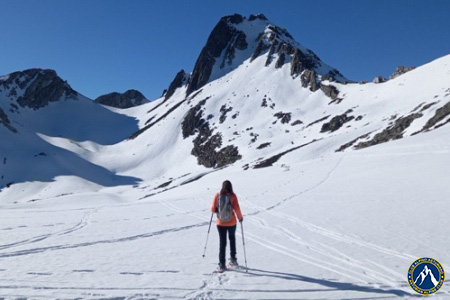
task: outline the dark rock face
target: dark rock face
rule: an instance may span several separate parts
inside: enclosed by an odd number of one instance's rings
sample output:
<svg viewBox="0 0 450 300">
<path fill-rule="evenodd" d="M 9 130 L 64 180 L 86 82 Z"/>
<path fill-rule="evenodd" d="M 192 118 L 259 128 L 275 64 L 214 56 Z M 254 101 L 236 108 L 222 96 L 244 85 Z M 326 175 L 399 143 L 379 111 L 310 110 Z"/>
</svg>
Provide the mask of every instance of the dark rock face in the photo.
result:
<svg viewBox="0 0 450 300">
<path fill-rule="evenodd" d="M 302 52 L 300 49 L 295 49 L 292 59 L 291 66 L 291 75 L 294 76 L 300 75 L 305 69 L 310 69 L 314 68 L 315 64 L 313 60 Z"/>
<path fill-rule="evenodd" d="M 387 81 L 387 79 L 381 76 L 378 76 L 374 78 L 373 82 L 379 84 L 379 83 L 383 83 Z"/>
<path fill-rule="evenodd" d="M 208 138 L 202 143 L 205 137 L 200 135 L 194 140 L 194 147 L 191 153 L 192 155 L 196 156 L 199 164 L 209 168 L 220 168 L 229 164 L 231 164 L 242 158 L 238 151 L 237 147 L 230 145 L 223 148 L 218 151 L 215 150 L 221 147 L 222 143 L 222 138 L 220 134 L 216 133 Z"/>
<path fill-rule="evenodd" d="M 174 93 L 177 88 L 181 87 L 184 83 L 184 82 L 186 75 L 185 71 L 182 68 L 182 70 L 178 72 L 174 79 L 169 86 L 168 90 L 166 91 L 164 96 L 166 101 L 168 99 L 174 94 Z"/>
<path fill-rule="evenodd" d="M 266 44 L 263 40 L 260 40 L 251 58 L 251 62 L 259 56 L 265 51 L 271 47 L 267 45 Z"/>
<path fill-rule="evenodd" d="M 337 81 L 336 78 L 337 76 L 344 77 L 337 69 L 332 69 L 334 70 L 330 70 L 327 74 L 322 76 L 322 80 L 325 81 L 325 80 L 332 81 Z M 346 83 L 345 81 L 344 83 Z"/>
<path fill-rule="evenodd" d="M 449 102 L 442 107 L 436 110 L 435 115 L 430 119 L 427 122 L 423 128 L 422 131 L 424 131 L 428 130 L 434 126 L 439 122 L 441 121 L 450 114 L 450 102 Z"/>
<path fill-rule="evenodd" d="M 324 94 L 332 99 L 336 99 L 339 93 L 339 91 L 335 86 L 331 85 L 325 85 L 321 83 L 320 85 L 320 89 L 324 92 Z"/>
<path fill-rule="evenodd" d="M 15 133 L 18 131 L 14 128 L 14 127 L 10 125 L 10 121 L 8 117 L 4 111 L 0 108 L 0 124 L 4 125 L 7 128 L 11 131 Z"/>
<path fill-rule="evenodd" d="M 95 99 L 95 102 L 101 104 L 110 106 L 118 108 L 128 108 L 141 105 L 148 102 L 148 101 L 139 91 L 135 90 L 129 90 L 122 94 L 115 92 L 109 94 L 103 95 Z"/>
<path fill-rule="evenodd" d="M 197 136 L 193 141 L 194 146 L 191 152 L 192 155 L 196 156 L 199 164 L 209 168 L 219 168 L 235 162 L 241 158 L 237 147 L 230 145 L 218 150 L 222 145 L 222 136 L 218 133 L 213 134 L 213 130 L 210 129 L 208 121 L 203 118 L 203 112 L 202 108 L 205 104 L 208 98 L 201 101 L 195 106 L 190 109 L 182 123 L 182 133 L 184 138 L 197 134 Z"/>
<path fill-rule="evenodd" d="M 64 81 L 57 75 L 55 71 L 46 69 L 30 69 L 20 72 L 15 72 L 9 75 L 9 78 L 1 83 L 4 87 L 8 88 L 13 84 L 17 85 L 20 90 L 25 90 L 24 94 L 17 99 L 17 103 L 22 107 L 27 107 L 37 109 L 47 106 L 49 103 L 58 101 L 62 99 L 76 99 L 77 93 Z M 16 89 L 10 91 L 10 95 L 17 95 Z"/>
<path fill-rule="evenodd" d="M 235 56 L 235 50 L 237 49 L 242 50 L 247 49 L 248 45 L 246 41 L 246 36 L 243 32 L 239 31 L 236 31 L 235 36 L 231 42 L 228 45 L 226 49 L 224 57 L 222 62 L 220 68 L 224 68 L 226 64 L 231 65 Z"/>
<path fill-rule="evenodd" d="M 394 72 L 390 77 L 390 79 L 393 79 L 397 77 L 410 71 L 415 69 L 415 67 L 410 67 L 398 66 L 396 70 Z"/>
<path fill-rule="evenodd" d="M 289 123 L 291 119 L 291 113 L 287 113 L 279 112 L 273 115 L 275 116 L 275 117 L 281 120 L 281 123 L 284 124 Z"/>
<path fill-rule="evenodd" d="M 347 113 L 344 113 L 344 114 L 333 117 L 329 122 L 323 124 L 320 132 L 323 133 L 328 131 L 331 132 L 337 131 L 339 129 L 346 123 L 354 119 L 354 116 L 347 116 Z"/>
<path fill-rule="evenodd" d="M 437 101 L 435 102 L 429 103 L 423 106 L 421 110 L 419 111 L 424 111 L 437 104 L 439 102 Z"/>
<path fill-rule="evenodd" d="M 345 150 L 350 147 L 360 139 L 362 139 L 368 137 L 370 133 L 368 133 L 363 135 L 362 135 L 351 141 L 345 144 L 340 146 L 335 152 L 341 152 Z"/>
<path fill-rule="evenodd" d="M 182 123 L 182 129 L 183 139 L 193 135 L 197 132 L 203 133 L 203 135 L 210 136 L 209 128 L 209 124 L 206 120 L 202 118 L 203 113 L 202 110 L 202 106 L 206 103 L 207 99 L 203 99 L 196 105 L 189 110 L 184 119 Z"/>
<path fill-rule="evenodd" d="M 393 140 L 399 139 L 403 137 L 403 133 L 405 129 L 409 127 L 414 120 L 423 116 L 421 113 L 415 113 L 408 116 L 397 119 L 393 125 L 387 128 L 381 132 L 375 135 L 372 140 L 365 142 L 360 143 L 353 148 L 360 149 L 368 147 Z"/>
<path fill-rule="evenodd" d="M 275 64 L 275 68 L 280 68 L 284 65 L 285 61 L 285 53 L 283 52 L 279 52 L 278 57 L 278 58 Z"/>
<path fill-rule="evenodd" d="M 265 64 L 266 67 L 270 65 L 273 59 L 273 55 L 275 51 L 276 45 L 279 43 L 275 40 L 271 45 L 269 51 L 267 55 L 267 58 Z"/>
<path fill-rule="evenodd" d="M 258 149 L 259 150 L 267 147 L 271 145 L 271 142 L 267 142 L 265 143 L 264 143 L 260 145 L 255 149 Z"/>
<path fill-rule="evenodd" d="M 269 24 L 266 29 L 271 31 L 270 35 L 262 32 L 258 38 L 259 42 L 252 56 L 251 62 L 268 49 L 265 66 L 269 66 L 277 55 L 274 68 L 281 68 L 282 66 L 290 61 L 290 66 L 291 76 L 295 77 L 301 75 L 300 79 L 303 87 L 309 87 L 312 92 L 317 91 L 320 86 L 320 81 L 315 69 L 318 66 L 322 63 L 320 59 L 315 53 L 310 50 L 305 52 L 294 46 L 293 42 L 288 42 L 286 38 L 293 39 L 291 35 L 284 29 Z M 334 69 L 325 74 L 321 74 L 326 77 L 322 80 L 326 79 L 330 80 L 337 81 L 336 77 L 343 77 L 341 73 L 335 69 Z"/>
<path fill-rule="evenodd" d="M 249 17 L 249 21 L 253 21 L 258 19 L 260 20 L 267 21 L 267 17 L 266 19 L 265 15 L 261 14 L 253 15 L 252 13 Z"/>
<path fill-rule="evenodd" d="M 294 126 L 299 125 L 304 123 L 300 120 L 298 120 L 294 121 L 292 124 L 291 122 L 291 126 Z"/>
<path fill-rule="evenodd" d="M 233 47 L 229 46 L 228 53 L 224 56 L 229 58 L 234 55 L 234 48 L 243 49 L 246 45 L 246 41 L 244 45 L 245 35 L 241 32 L 239 33 L 231 24 L 240 24 L 244 19 L 241 15 L 235 14 L 235 15 L 223 17 L 213 29 L 208 39 L 197 60 L 187 89 L 187 94 L 190 94 L 191 92 L 200 88 L 207 83 L 210 77 L 212 70 L 217 58 L 221 55 L 222 52 L 230 43 L 234 39 Z"/>
<path fill-rule="evenodd" d="M 301 82 L 304 87 L 308 87 L 314 92 L 320 88 L 320 75 L 325 78 L 321 80 L 339 81 L 342 82 L 344 77 L 338 70 L 334 69 L 330 70 L 327 74 L 317 74 L 316 69 L 323 64 L 320 59 L 315 53 L 310 50 L 305 49 L 301 50 L 287 30 L 283 29 L 271 24 L 261 24 L 264 26 L 255 41 L 248 41 L 245 32 L 237 29 L 233 24 L 239 24 L 245 21 L 252 22 L 258 20 L 267 22 L 267 18 L 262 15 L 251 15 L 248 19 L 237 14 L 232 16 L 228 16 L 221 19 L 212 31 L 205 46 L 202 50 L 198 58 L 188 85 L 187 92 L 188 95 L 195 90 L 199 89 L 209 81 L 214 65 L 218 62 L 220 68 L 231 65 L 235 57 L 236 50 L 243 50 L 249 47 L 248 43 L 256 43 L 251 45 L 254 50 L 250 58 L 251 62 L 266 52 L 266 59 L 265 66 L 269 66 L 275 58 L 275 68 L 280 68 L 285 64 L 291 62 L 291 75 L 294 77 L 301 75 Z M 222 61 L 217 62 L 217 59 L 223 54 Z M 256 26 L 261 26 L 260 22 Z"/>
<path fill-rule="evenodd" d="M 220 109 L 221 114 L 219 118 L 219 123 L 221 123 L 221 124 L 226 120 L 227 114 L 227 113 L 232 111 L 233 108 L 231 107 L 227 107 L 227 105 L 222 105 L 222 107 Z"/>
<path fill-rule="evenodd" d="M 315 72 L 315 71 L 307 69 L 308 70 L 305 70 L 301 76 L 301 82 L 303 87 L 306 88 L 309 86 L 309 89 L 313 92 L 317 91 L 319 88 L 319 86 L 316 73 Z"/>
<path fill-rule="evenodd" d="M 45 70 L 39 69 L 28 69 L 28 70 L 16 72 L 9 74 L 8 79 L 5 80 L 0 83 L 3 86 L 8 89 L 11 85 L 15 84 L 19 87 L 18 88 L 22 90 L 25 89 L 32 79 L 38 74 Z M 16 94 L 15 88 L 13 94 Z"/>
</svg>

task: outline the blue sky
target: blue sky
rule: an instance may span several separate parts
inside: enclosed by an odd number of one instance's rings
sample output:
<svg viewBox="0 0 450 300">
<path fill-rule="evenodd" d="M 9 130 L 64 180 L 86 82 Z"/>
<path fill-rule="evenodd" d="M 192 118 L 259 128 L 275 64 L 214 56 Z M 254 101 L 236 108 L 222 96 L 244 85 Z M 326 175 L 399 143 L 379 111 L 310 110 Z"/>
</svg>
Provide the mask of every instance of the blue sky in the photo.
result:
<svg viewBox="0 0 450 300">
<path fill-rule="evenodd" d="M 275 24 L 288 30 L 299 43 L 312 50 L 326 63 L 338 69 L 348 78 L 356 81 L 371 80 L 378 75 L 389 76 L 398 65 L 418 66 L 450 53 L 450 0 L 379 0 L 375 1 L 355 0 L 325 0 L 307 1 L 295 0 L 259 1 L 167 0 L 162 1 L 140 0 L 79 0 L 75 1 L 47 0 L 0 0 L 0 75 L 35 67 L 53 69 L 77 91 L 93 99 L 101 95 L 115 91 L 123 92 L 129 89 L 139 89 L 150 101 L 159 97 L 180 69 L 192 71 L 194 64 L 212 29 L 222 16 L 237 13 L 247 16 L 251 14 L 263 13 Z"/>
</svg>

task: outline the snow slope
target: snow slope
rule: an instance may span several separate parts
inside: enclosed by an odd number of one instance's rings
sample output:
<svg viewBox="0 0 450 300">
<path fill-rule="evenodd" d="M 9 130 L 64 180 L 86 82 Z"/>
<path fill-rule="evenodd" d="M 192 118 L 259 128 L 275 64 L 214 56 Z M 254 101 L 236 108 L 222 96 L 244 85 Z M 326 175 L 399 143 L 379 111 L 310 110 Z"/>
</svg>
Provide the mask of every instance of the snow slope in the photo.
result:
<svg viewBox="0 0 450 300">
<path fill-rule="evenodd" d="M 434 257 L 449 271 L 449 186 L 450 116 L 447 112 L 450 101 L 450 54 L 381 84 L 345 84 L 324 79 L 316 84 L 336 87 L 337 96 L 327 96 L 323 87 L 315 90 L 301 81 L 304 73 L 292 75 L 291 59 L 276 67 L 277 54 L 267 49 L 253 58 L 255 29 L 245 23 L 235 27 L 246 32 L 248 50 L 237 51 L 230 68 L 220 71 L 220 58 L 213 67 L 212 80 L 186 96 L 187 84 L 178 87 L 169 99 L 161 98 L 138 107 L 121 109 L 103 107 L 82 96 L 60 99 L 36 110 L 18 105 L 22 90 L 13 98 L 10 87 L 0 89 L 1 122 L 0 169 L 0 298 L 125 299 L 365 299 L 414 298 L 418 295 L 407 284 L 407 271 L 412 261 L 425 256 Z M 209 223 L 212 198 L 226 178 L 232 181 L 243 211 L 248 269 L 212 274 L 217 262 L 218 238 L 215 228 L 211 230 L 206 258 L 202 258 Z M 433 299 L 447 299 L 450 295 L 450 287 L 446 283 Z M 244 265 L 241 231 L 238 227 L 238 261 Z M 267 64 L 268 55 L 274 56 L 271 64 Z M 0 77 L 0 84 L 9 77 Z"/>
<path fill-rule="evenodd" d="M 449 224 L 447 216 L 448 206 L 447 198 L 449 174 L 445 167 L 449 162 L 449 131 L 445 127 L 430 133 L 431 137 L 418 136 L 357 152 L 331 154 L 327 157 L 299 160 L 292 155 L 286 158 L 285 166 L 242 172 L 237 166 L 213 173 L 194 182 L 152 197 L 138 201 L 143 192 L 138 189 L 118 189 L 116 193 L 79 193 L 1 209 L 2 244 L 0 248 L 1 295 L 8 298 L 71 298 L 101 299 L 117 297 L 133 298 L 238 299 L 337 299 L 415 298 L 415 294 L 409 287 L 406 280 L 407 268 L 417 257 L 430 256 L 439 260 L 449 270 Z M 216 231 L 212 228 L 205 260 L 202 255 L 210 214 L 208 209 L 214 193 L 224 178 L 232 178 L 245 216 L 244 225 L 249 272 L 232 271 L 221 274 L 211 274 L 217 260 L 218 240 Z M 435 299 L 450 297 L 450 288 L 445 284 Z M 238 260 L 244 264 L 242 244 L 238 235 Z"/>
</svg>

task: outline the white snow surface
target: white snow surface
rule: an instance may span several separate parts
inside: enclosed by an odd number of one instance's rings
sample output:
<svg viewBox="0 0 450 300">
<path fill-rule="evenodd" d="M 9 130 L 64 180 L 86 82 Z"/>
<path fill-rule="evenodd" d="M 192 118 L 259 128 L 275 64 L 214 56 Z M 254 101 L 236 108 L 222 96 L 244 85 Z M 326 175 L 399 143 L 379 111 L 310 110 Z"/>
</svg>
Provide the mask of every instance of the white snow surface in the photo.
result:
<svg viewBox="0 0 450 300">
<path fill-rule="evenodd" d="M 181 88 L 163 105 L 162 98 L 141 106 L 124 110 L 102 107 L 81 96 L 75 101 L 62 101 L 36 111 L 20 108 L 18 112 L 9 112 L 10 101 L 5 90 L 0 93 L 0 104 L 19 133 L 13 133 L 1 124 L 0 183 L 0 298 L 13 299 L 371 299 L 415 298 L 419 296 L 407 285 L 407 270 L 413 261 L 424 256 L 436 258 L 446 270 L 450 270 L 450 203 L 447 198 L 450 193 L 450 125 L 414 135 L 438 109 L 450 101 L 450 56 L 446 56 L 382 84 L 334 84 L 340 91 L 341 102 L 334 103 L 319 90 L 314 93 L 302 87 L 299 78 L 291 78 L 288 64 L 280 69 L 264 66 L 265 58 L 259 57 L 251 63 L 247 60 L 237 68 L 203 87 L 199 94 L 194 93 L 177 108 L 134 139 L 126 139 L 153 117 L 151 124 L 185 99 L 185 88 Z M 210 207 L 214 195 L 226 179 L 231 180 L 241 205 L 248 267 L 219 274 L 213 273 L 218 261 L 218 232 L 212 225 L 204 259 L 203 254 L 211 214 Z M 210 128 L 222 135 L 223 147 L 235 144 L 243 158 L 225 168 L 211 169 L 200 166 L 191 154 L 193 136 L 183 139 L 181 125 L 188 110 L 206 98 L 203 117 L 210 115 Z M 434 102 L 405 131 L 402 139 L 359 150 L 348 148 L 342 152 L 335 152 L 341 145 L 370 132 L 369 138 L 391 125 L 397 119 Z M 363 117 L 358 122 L 354 119 L 335 132 L 320 133 L 323 123 L 350 110 L 349 115 Z M 310 144 L 285 154 L 269 168 L 252 169 L 260 161 L 315 140 Z M 237 252 L 240 265 L 245 266 L 241 227 L 237 226 Z M 432 299 L 449 299 L 450 287 L 447 282 Z M 291 113 L 291 123 L 283 124 L 273 115 L 278 112 Z M 232 107 L 224 123 L 219 122 L 221 105 Z M 307 126 L 329 114 L 328 120 Z M 257 149 L 262 143 L 272 143 L 267 148 Z M 303 124 L 291 126 L 295 120 L 301 120 Z M 260 107 L 265 97 L 268 107 Z"/>
</svg>

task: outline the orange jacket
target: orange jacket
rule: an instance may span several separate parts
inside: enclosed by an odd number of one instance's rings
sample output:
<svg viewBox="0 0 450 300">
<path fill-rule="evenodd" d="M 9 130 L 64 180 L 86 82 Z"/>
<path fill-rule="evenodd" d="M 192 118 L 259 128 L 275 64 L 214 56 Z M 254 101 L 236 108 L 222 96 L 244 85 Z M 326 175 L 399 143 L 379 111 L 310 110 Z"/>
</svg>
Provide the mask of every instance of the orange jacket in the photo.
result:
<svg viewBox="0 0 450 300">
<path fill-rule="evenodd" d="M 237 196 L 235 194 L 231 194 L 230 197 L 231 203 L 233 210 L 232 218 L 231 221 L 225 222 L 222 221 L 217 218 L 217 225 L 227 227 L 235 226 L 237 223 L 235 214 L 237 214 L 237 218 L 242 221 L 243 217 L 240 208 Z M 214 199 L 213 203 L 211 207 L 211 212 L 216 214 L 216 210 L 218 206 L 218 203 L 219 193 L 217 193 L 214 198 Z"/>
</svg>

